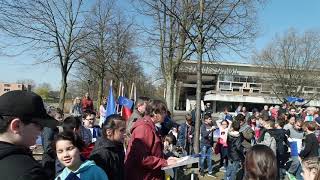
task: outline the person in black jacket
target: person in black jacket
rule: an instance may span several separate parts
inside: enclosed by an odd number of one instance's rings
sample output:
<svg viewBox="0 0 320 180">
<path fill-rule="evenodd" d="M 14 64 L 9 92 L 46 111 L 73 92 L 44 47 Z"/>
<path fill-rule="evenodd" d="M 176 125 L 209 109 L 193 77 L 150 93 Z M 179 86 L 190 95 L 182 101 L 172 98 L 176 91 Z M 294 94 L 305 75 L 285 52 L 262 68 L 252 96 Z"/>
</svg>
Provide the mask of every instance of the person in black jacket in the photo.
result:
<svg viewBox="0 0 320 180">
<path fill-rule="evenodd" d="M 284 179 L 285 173 L 285 165 L 289 159 L 290 155 L 288 152 L 289 143 L 287 137 L 287 130 L 283 129 L 284 125 L 285 125 L 286 121 L 284 116 L 279 116 L 274 129 L 269 129 L 268 132 L 271 136 L 272 138 L 273 136 L 276 142 L 276 154 L 278 169 L 278 176 L 280 179 Z"/>
<path fill-rule="evenodd" d="M 228 134 L 227 142 L 228 146 L 228 164 L 224 179 L 230 179 L 232 180 L 236 178 L 236 175 L 244 159 L 244 153 L 243 149 L 244 149 L 242 145 L 243 137 L 239 131 L 240 127 L 240 122 L 238 121 L 233 121 L 231 125 L 231 129 L 229 133 Z"/>
<path fill-rule="evenodd" d="M 303 126 L 306 133 L 306 134 L 305 138 L 303 142 L 304 144 L 304 148 L 300 153 L 299 155 L 302 159 L 314 157 L 318 157 L 319 156 L 318 147 L 319 149 L 319 144 L 316 137 L 314 132 L 315 132 L 317 125 L 315 122 L 306 122 Z"/>
<path fill-rule="evenodd" d="M 201 126 L 200 132 L 201 134 L 200 146 L 201 150 L 200 163 L 200 173 L 203 177 L 204 173 L 204 164 L 205 160 L 207 160 L 208 172 L 208 176 L 214 177 L 212 170 L 213 170 L 212 164 L 212 160 L 213 140 L 213 131 L 217 128 L 213 126 L 212 125 L 212 120 L 210 115 L 206 114 L 205 116 L 204 114 L 204 122 Z"/>
<path fill-rule="evenodd" d="M 42 98 L 38 95 L 32 92 L 24 91 L 17 91 L 8 92 L 0 96 L 0 171 L 1 169 L 0 178 L 2 180 L 47 180 L 48 178 L 41 166 L 33 157 L 29 147 L 35 144 L 38 137 L 43 127 L 54 127 L 57 125 L 57 121 L 52 118 L 47 114 L 43 104 Z"/>
<path fill-rule="evenodd" d="M 43 154 L 41 163 L 43 168 L 46 172 L 49 177 L 49 179 L 54 179 L 56 174 L 55 168 L 56 164 L 56 154 L 54 150 L 52 148 L 52 143 L 55 135 L 59 134 L 59 129 L 56 127 L 52 128 L 46 127 L 44 127 L 41 133 L 41 137 L 43 150 Z M 62 110 L 58 108 L 57 109 L 49 108 L 51 109 L 47 110 L 48 114 L 55 119 L 60 123 L 63 121 L 63 114 Z"/>
<path fill-rule="evenodd" d="M 90 155 L 89 159 L 94 160 L 96 164 L 104 170 L 110 180 L 124 180 L 124 161 L 125 157 L 124 148 L 123 144 L 126 132 L 125 123 L 124 119 L 118 115 L 112 115 L 108 117 L 102 127 L 102 135 L 97 141 L 93 150 Z"/>
</svg>

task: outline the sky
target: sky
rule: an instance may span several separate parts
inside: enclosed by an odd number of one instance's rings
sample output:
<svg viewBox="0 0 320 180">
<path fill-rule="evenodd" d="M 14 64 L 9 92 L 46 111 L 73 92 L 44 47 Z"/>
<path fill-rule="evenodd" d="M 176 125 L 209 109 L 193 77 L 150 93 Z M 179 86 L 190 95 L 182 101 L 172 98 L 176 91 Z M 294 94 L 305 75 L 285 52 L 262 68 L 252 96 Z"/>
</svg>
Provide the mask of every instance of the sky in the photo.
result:
<svg viewBox="0 0 320 180">
<path fill-rule="evenodd" d="M 269 0 L 263 7 L 259 9 L 258 15 L 259 31 L 259 35 L 255 41 L 252 51 L 255 50 L 259 51 L 269 43 L 273 39 L 276 34 L 280 35 L 290 28 L 293 28 L 300 32 L 312 29 L 320 29 L 320 0 Z M 60 85 L 61 78 L 59 69 L 57 65 L 49 64 L 32 65 L 36 60 L 35 56 L 26 53 L 15 57 L 0 56 L 0 82 L 15 82 L 22 79 L 33 79 L 37 84 L 44 83 L 50 83 L 54 90 L 58 90 Z M 243 62 L 250 62 L 251 53 L 244 54 L 245 58 L 234 55 L 229 55 L 220 61 Z M 124 8 L 124 12 L 133 13 L 132 7 L 130 5 L 129 0 L 120 0 L 120 6 Z M 150 57 L 147 52 L 140 49 L 137 52 L 140 58 L 145 59 Z M 146 73 L 151 72 L 154 67 L 144 64 L 143 66 Z M 147 20 L 137 16 L 137 22 L 140 23 L 148 24 Z"/>
</svg>

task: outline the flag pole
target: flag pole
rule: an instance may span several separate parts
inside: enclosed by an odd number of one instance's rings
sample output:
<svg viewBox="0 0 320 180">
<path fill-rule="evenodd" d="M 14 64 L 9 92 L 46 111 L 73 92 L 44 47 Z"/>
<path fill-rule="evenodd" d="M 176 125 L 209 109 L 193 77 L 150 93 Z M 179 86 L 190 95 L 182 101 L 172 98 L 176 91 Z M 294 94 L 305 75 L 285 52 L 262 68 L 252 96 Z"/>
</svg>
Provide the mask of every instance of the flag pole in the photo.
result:
<svg viewBox="0 0 320 180">
<path fill-rule="evenodd" d="M 121 94 L 121 89 L 122 83 L 120 80 L 119 84 L 118 93 L 118 98 Z M 117 114 L 119 111 L 119 103 L 117 103 L 116 110 Z"/>
<path fill-rule="evenodd" d="M 124 96 L 124 85 L 122 85 L 121 92 L 121 96 Z M 121 107 L 120 114 L 122 117 L 123 113 L 123 105 Z M 120 106 L 120 105 L 119 104 L 119 106 Z"/>
<path fill-rule="evenodd" d="M 134 101 L 135 103 L 137 98 L 136 95 L 136 85 L 134 85 Z"/>
<path fill-rule="evenodd" d="M 131 86 L 130 94 L 129 98 L 132 99 L 133 97 L 133 93 L 134 85 L 134 81 Z"/>
</svg>

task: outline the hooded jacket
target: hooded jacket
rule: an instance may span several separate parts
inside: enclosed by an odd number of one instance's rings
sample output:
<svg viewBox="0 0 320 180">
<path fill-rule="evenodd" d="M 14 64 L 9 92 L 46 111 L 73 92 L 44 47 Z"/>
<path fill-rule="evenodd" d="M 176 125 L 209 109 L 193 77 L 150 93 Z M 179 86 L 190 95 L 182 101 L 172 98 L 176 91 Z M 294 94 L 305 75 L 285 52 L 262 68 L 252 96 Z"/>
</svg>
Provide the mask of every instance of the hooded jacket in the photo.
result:
<svg viewBox="0 0 320 180">
<path fill-rule="evenodd" d="M 243 137 L 242 146 L 243 144 L 244 150 L 245 152 L 250 149 L 252 145 L 251 146 L 251 141 L 253 140 L 255 132 L 254 134 L 254 132 L 249 125 L 245 123 L 246 124 L 243 124 L 240 128 L 239 132 L 242 133 Z"/>
<path fill-rule="evenodd" d="M 242 134 L 236 131 L 230 131 L 228 134 L 227 142 L 228 146 L 228 156 L 229 160 L 234 161 L 243 161 L 244 159 L 244 155 L 242 143 L 243 139 Z"/>
<path fill-rule="evenodd" d="M 39 180 L 48 179 L 40 164 L 32 157 L 31 151 L 27 148 L 5 142 L 0 142 L 0 171 L 1 169 L 0 178 L 2 180 Z"/>
<path fill-rule="evenodd" d="M 125 162 L 125 179 L 130 180 L 161 180 L 164 178 L 164 174 L 161 168 L 167 165 L 163 152 L 163 145 L 159 135 L 156 131 L 154 123 L 152 121 L 150 116 L 145 116 L 142 118 L 135 122 L 132 128 L 131 133 L 132 133 L 127 150 Z"/>
<path fill-rule="evenodd" d="M 93 100 L 90 98 L 87 99 L 86 97 L 83 97 L 81 102 L 82 106 L 82 112 L 84 113 L 90 111 L 88 112 L 93 112 L 94 110 L 93 104 Z"/>
<path fill-rule="evenodd" d="M 95 146 L 89 158 L 91 160 L 95 161 L 96 165 L 102 168 L 108 176 L 110 180 L 123 180 L 124 178 L 124 160 L 125 156 L 123 144 L 118 142 L 114 142 L 109 140 L 105 138 L 99 138 L 95 145 Z"/>
<path fill-rule="evenodd" d="M 102 169 L 96 165 L 93 161 L 88 160 L 84 162 L 80 165 L 80 167 L 75 171 L 71 171 L 70 169 L 66 168 L 54 179 L 57 180 L 66 180 L 70 179 L 75 180 L 75 179 L 92 180 L 108 180 L 108 177 Z"/>
</svg>

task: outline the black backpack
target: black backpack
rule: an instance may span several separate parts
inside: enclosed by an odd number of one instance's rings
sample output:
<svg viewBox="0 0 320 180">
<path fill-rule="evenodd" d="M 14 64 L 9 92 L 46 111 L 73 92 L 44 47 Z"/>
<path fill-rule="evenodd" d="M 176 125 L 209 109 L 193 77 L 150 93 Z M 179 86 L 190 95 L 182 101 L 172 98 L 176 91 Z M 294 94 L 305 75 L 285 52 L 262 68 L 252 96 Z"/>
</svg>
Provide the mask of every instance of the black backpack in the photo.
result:
<svg viewBox="0 0 320 180">
<path fill-rule="evenodd" d="M 286 135 L 286 130 L 282 129 L 269 129 L 271 130 L 267 130 L 267 131 L 271 136 L 272 137 L 276 140 L 276 150 L 277 156 L 280 156 L 286 154 L 288 151 L 288 143 Z"/>
</svg>

